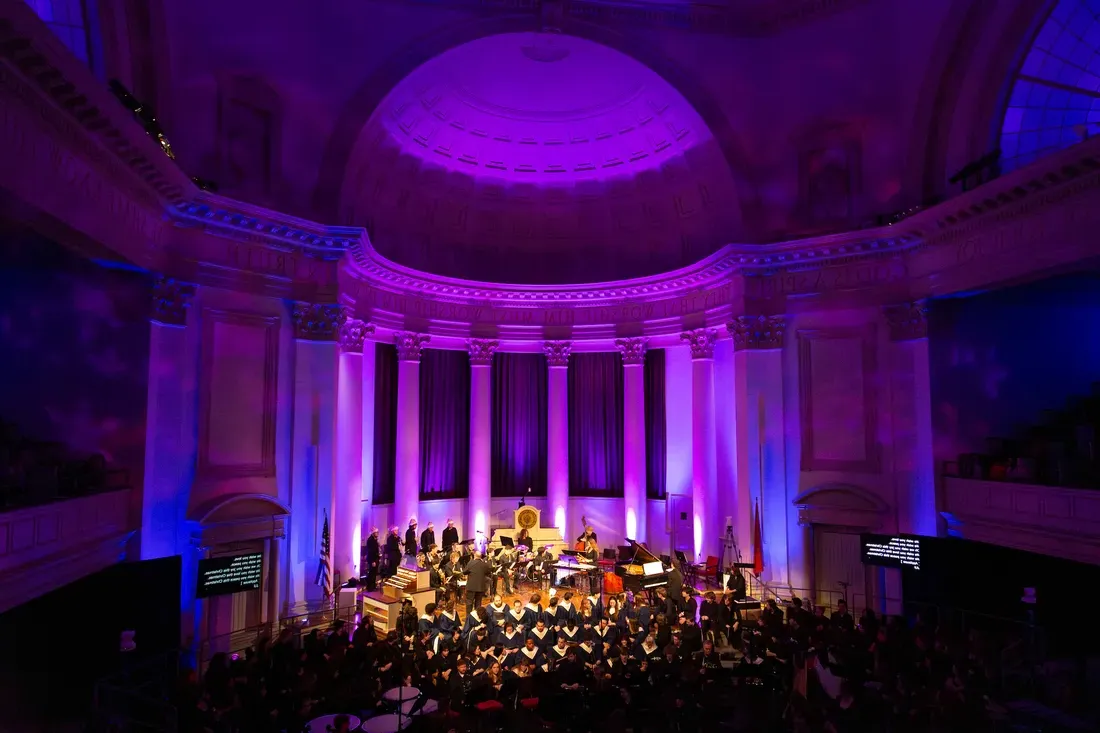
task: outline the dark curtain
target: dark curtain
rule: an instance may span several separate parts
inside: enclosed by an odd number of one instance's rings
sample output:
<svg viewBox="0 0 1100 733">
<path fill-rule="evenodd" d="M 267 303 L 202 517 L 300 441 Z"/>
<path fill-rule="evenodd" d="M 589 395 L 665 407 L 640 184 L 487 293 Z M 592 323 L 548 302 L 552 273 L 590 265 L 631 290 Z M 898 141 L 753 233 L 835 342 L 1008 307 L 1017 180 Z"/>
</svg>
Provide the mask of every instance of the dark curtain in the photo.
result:
<svg viewBox="0 0 1100 733">
<path fill-rule="evenodd" d="M 396 430 L 397 416 L 397 383 L 398 365 L 396 348 L 393 344 L 375 343 L 375 394 L 373 492 L 372 502 L 376 504 L 389 504 L 395 501 Z"/>
<path fill-rule="evenodd" d="M 470 366 L 467 351 L 432 349 L 425 349 L 422 354 L 419 370 L 420 486 L 420 499 L 465 498 L 468 494 L 469 479 L 470 423 Z"/>
<path fill-rule="evenodd" d="M 492 461 L 492 496 L 523 496 L 529 486 L 534 496 L 545 496 L 547 472 L 547 368 L 544 354 L 496 353 L 493 358 L 492 375 L 492 423 L 491 427 Z"/>
<path fill-rule="evenodd" d="M 570 495 L 577 496 L 621 497 L 623 493 L 623 414 L 624 394 L 622 361 L 620 353 L 582 353 L 571 356 L 568 372 L 569 398 L 569 461 Z"/>
<path fill-rule="evenodd" d="M 644 370 L 646 456 L 646 475 L 647 497 L 654 499 L 664 499 L 666 494 L 666 390 L 665 349 L 650 350 L 646 355 Z"/>
</svg>

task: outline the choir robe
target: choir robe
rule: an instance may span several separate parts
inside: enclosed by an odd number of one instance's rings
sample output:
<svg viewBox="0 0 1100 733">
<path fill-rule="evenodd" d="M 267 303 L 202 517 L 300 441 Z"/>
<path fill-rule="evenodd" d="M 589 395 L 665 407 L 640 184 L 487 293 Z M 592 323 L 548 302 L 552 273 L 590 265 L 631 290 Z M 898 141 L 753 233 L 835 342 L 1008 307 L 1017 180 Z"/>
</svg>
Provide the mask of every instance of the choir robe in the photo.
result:
<svg viewBox="0 0 1100 733">
<path fill-rule="evenodd" d="M 454 612 L 443 611 L 437 619 L 437 628 L 440 634 L 449 638 L 457 623 L 457 618 Z"/>
<path fill-rule="evenodd" d="M 557 605 L 548 606 L 542 613 L 540 617 L 548 628 L 552 628 L 559 625 L 557 613 L 558 609 Z"/>
<path fill-rule="evenodd" d="M 529 615 L 526 611 L 526 609 L 521 609 L 518 615 L 516 614 L 514 609 L 509 609 L 505 616 L 506 622 L 511 622 L 517 629 L 519 631 L 525 632 L 530 626 L 528 625 Z"/>
<path fill-rule="evenodd" d="M 525 637 L 521 632 L 513 631 L 510 637 L 507 632 L 502 632 L 498 641 L 506 649 L 517 649 L 523 646 Z"/>
<path fill-rule="evenodd" d="M 556 620 L 555 625 L 564 627 L 569 619 L 575 619 L 577 615 L 577 611 L 575 607 L 569 604 L 563 602 L 558 604 L 556 612 Z"/>
<path fill-rule="evenodd" d="M 550 628 L 543 629 L 541 634 L 537 627 L 532 629 L 528 632 L 527 636 L 534 639 L 537 647 L 542 650 L 545 651 L 556 642 L 556 633 Z"/>
<path fill-rule="evenodd" d="M 603 616 L 604 610 L 602 601 L 599 595 L 593 595 L 588 597 L 588 599 L 591 605 L 593 618 L 597 621 Z"/>
<path fill-rule="evenodd" d="M 544 652 L 536 644 L 535 648 L 530 650 L 525 647 L 521 647 L 518 652 L 519 655 L 530 662 L 537 668 L 541 669 L 546 664 L 546 658 Z"/>
<path fill-rule="evenodd" d="M 611 684 L 617 684 L 621 682 L 626 669 L 626 664 L 622 661 L 622 657 L 616 654 L 612 654 L 611 656 L 604 658 L 596 669 L 596 673 L 602 677 L 611 676 Z"/>
<path fill-rule="evenodd" d="M 575 647 L 578 661 L 586 666 L 593 665 L 598 662 L 599 654 L 599 650 L 589 642 L 586 641 Z"/>
<path fill-rule="evenodd" d="M 483 610 L 476 610 L 467 615 L 462 631 L 462 636 L 464 640 L 468 640 L 474 630 L 479 626 L 484 626 L 489 627 L 489 625 L 482 616 L 486 612 Z M 489 638 L 487 634 L 487 639 Z"/>
<path fill-rule="evenodd" d="M 570 643 L 579 643 L 584 636 L 583 631 L 578 625 L 571 628 L 568 626 L 564 626 L 558 633 L 558 638 L 565 638 L 566 641 Z"/>
<path fill-rule="evenodd" d="M 502 603 L 499 607 L 491 603 L 482 608 L 488 614 L 487 619 L 487 625 L 492 629 L 501 629 L 507 614 L 510 610 L 508 606 Z"/>
<path fill-rule="evenodd" d="M 639 661 L 648 661 L 652 663 L 662 658 L 662 652 L 660 647 L 655 644 L 651 647 L 647 647 L 644 643 L 635 647 L 633 651 L 634 658 Z"/>
<path fill-rule="evenodd" d="M 421 636 L 426 633 L 430 634 L 427 642 L 432 645 L 438 633 L 438 625 L 434 616 L 425 614 L 421 616 L 418 622 L 418 632 Z"/>
<path fill-rule="evenodd" d="M 618 630 L 609 624 L 606 628 L 598 626 L 593 629 L 594 640 L 599 643 L 609 643 L 614 647 L 617 643 L 618 635 Z"/>
<path fill-rule="evenodd" d="M 567 657 L 569 649 L 568 644 L 564 647 L 556 645 L 551 647 L 546 654 L 546 658 L 556 664 L 564 662 Z"/>
<path fill-rule="evenodd" d="M 526 617 L 526 620 L 524 624 L 526 630 L 533 629 L 540 618 L 543 618 L 543 610 L 541 606 L 529 603 L 524 606 L 524 613 Z"/>
</svg>

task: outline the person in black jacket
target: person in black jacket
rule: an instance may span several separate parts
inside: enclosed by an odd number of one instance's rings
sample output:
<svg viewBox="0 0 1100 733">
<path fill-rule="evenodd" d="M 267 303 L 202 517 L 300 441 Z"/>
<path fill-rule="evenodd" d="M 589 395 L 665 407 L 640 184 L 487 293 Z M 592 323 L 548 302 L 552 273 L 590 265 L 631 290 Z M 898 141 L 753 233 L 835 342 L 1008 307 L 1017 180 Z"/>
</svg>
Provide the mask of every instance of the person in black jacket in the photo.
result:
<svg viewBox="0 0 1100 733">
<path fill-rule="evenodd" d="M 425 530 L 421 533 L 419 546 L 421 551 L 427 553 L 436 543 L 434 528 L 434 524 L 429 521 Z"/>
<path fill-rule="evenodd" d="M 683 576 L 677 560 L 673 559 L 671 569 L 668 574 L 667 578 L 666 599 L 666 605 L 664 609 L 666 616 L 673 619 L 677 617 L 679 612 L 679 606 L 683 585 Z"/>
<path fill-rule="evenodd" d="M 385 548 L 385 561 L 382 572 L 382 576 L 384 579 L 395 575 L 401 560 L 401 555 L 400 540 L 398 534 L 398 529 L 396 526 L 391 529 L 386 541 Z"/>
<path fill-rule="evenodd" d="M 417 553 L 417 522 L 415 518 L 411 518 L 404 539 L 404 554 L 411 557 L 415 557 Z"/>
<path fill-rule="evenodd" d="M 443 553 L 449 553 L 452 549 L 459 541 L 458 531 L 452 519 L 448 518 L 447 525 L 442 532 L 441 540 L 442 546 Z"/>
<path fill-rule="evenodd" d="M 484 558 L 484 553 L 479 550 L 467 565 L 463 574 L 467 577 L 466 592 L 467 615 L 475 608 L 480 608 L 489 586 L 491 570 Z"/>
<path fill-rule="evenodd" d="M 363 569 L 363 574 L 366 579 L 365 584 L 368 591 L 372 591 L 376 590 L 381 558 L 381 548 L 379 538 L 379 529 L 374 526 L 366 543 L 366 549 L 365 566 Z"/>
</svg>

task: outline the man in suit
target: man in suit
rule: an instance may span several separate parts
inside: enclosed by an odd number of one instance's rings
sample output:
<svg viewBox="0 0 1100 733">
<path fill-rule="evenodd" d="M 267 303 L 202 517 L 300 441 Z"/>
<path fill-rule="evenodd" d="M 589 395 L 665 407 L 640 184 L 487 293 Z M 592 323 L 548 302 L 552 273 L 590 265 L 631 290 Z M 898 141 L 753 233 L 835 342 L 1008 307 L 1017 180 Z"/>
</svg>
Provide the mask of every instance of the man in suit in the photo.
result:
<svg viewBox="0 0 1100 733">
<path fill-rule="evenodd" d="M 474 608 L 480 608 L 489 585 L 491 573 L 490 567 L 484 558 L 484 552 L 478 551 L 467 565 L 464 572 L 467 582 L 465 595 L 468 615 Z"/>
<path fill-rule="evenodd" d="M 447 519 L 447 525 L 442 533 L 442 549 L 445 554 L 450 552 L 454 546 L 458 544 L 459 540 L 458 531 L 452 519 Z"/>
<path fill-rule="evenodd" d="M 434 528 L 434 524 L 429 521 L 426 528 L 420 535 L 420 547 L 421 551 L 427 553 L 436 543 Z"/>
<path fill-rule="evenodd" d="M 675 557 L 672 561 L 672 567 L 668 574 L 666 606 L 665 612 L 668 619 L 675 619 L 678 614 L 677 610 L 683 586 L 683 576 L 679 566 L 679 562 Z"/>
<path fill-rule="evenodd" d="M 365 565 L 366 587 L 368 591 L 372 591 L 376 590 L 380 563 L 381 559 L 381 547 L 379 539 L 379 529 L 375 527 L 368 538 L 366 544 L 366 556 Z"/>
</svg>

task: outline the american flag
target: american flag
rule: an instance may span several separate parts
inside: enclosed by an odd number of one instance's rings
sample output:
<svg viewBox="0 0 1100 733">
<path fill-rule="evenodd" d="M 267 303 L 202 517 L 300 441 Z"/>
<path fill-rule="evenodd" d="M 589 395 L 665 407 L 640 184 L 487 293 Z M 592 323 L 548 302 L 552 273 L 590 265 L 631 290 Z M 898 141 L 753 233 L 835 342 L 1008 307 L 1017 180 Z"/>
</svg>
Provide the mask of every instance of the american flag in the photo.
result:
<svg viewBox="0 0 1100 733">
<path fill-rule="evenodd" d="M 330 570 L 330 535 L 328 515 L 326 511 L 322 531 L 321 548 L 318 568 L 315 580 L 315 584 L 323 587 L 324 595 L 326 599 L 332 594 Z"/>
</svg>

